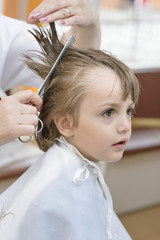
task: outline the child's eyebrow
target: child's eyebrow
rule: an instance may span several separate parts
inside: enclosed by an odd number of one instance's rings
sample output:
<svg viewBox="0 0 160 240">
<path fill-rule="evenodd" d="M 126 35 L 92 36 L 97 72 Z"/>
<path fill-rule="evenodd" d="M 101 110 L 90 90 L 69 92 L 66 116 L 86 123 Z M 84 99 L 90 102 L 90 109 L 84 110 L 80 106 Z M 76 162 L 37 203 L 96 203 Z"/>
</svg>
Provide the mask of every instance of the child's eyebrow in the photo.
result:
<svg viewBox="0 0 160 240">
<path fill-rule="evenodd" d="M 101 107 L 110 107 L 117 108 L 121 106 L 123 104 L 119 102 L 115 103 L 117 102 L 108 102 L 98 105 Z M 135 105 L 133 101 L 130 101 L 128 104 L 128 106 L 133 107 L 135 107 Z"/>
</svg>

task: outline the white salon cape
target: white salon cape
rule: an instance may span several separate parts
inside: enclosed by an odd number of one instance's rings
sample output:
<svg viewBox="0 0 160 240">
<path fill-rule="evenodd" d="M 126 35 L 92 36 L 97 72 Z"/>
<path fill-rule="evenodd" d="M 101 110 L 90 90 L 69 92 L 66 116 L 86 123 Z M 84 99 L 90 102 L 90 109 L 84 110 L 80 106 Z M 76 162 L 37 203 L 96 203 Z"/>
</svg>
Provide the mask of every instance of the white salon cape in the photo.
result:
<svg viewBox="0 0 160 240">
<path fill-rule="evenodd" d="M 108 188 L 104 181 L 100 164 L 89 161 L 82 156 L 74 147 L 69 144 L 62 138 L 61 138 L 33 165 L 10 187 L 6 191 L 0 195 L 0 239 L 3 240 L 87 240 L 132 240 L 113 210 L 112 203 L 112 199 Z"/>
</svg>

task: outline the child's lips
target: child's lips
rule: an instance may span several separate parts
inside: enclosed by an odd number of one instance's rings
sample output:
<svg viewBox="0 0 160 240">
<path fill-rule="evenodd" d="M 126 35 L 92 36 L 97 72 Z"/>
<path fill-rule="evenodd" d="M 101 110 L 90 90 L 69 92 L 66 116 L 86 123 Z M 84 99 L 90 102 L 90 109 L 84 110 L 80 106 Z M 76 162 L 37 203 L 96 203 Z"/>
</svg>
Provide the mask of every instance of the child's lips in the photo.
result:
<svg viewBox="0 0 160 240">
<path fill-rule="evenodd" d="M 125 138 L 116 143 L 112 145 L 112 146 L 118 150 L 124 150 L 127 144 L 128 140 L 128 138 Z"/>
</svg>

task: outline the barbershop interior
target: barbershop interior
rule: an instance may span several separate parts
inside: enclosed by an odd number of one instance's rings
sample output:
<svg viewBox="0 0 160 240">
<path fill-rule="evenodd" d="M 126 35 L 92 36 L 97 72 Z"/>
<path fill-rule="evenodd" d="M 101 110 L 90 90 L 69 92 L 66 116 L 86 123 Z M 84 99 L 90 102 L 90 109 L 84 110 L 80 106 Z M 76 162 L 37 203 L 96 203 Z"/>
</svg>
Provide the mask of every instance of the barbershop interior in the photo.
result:
<svg viewBox="0 0 160 240">
<path fill-rule="evenodd" d="M 141 88 L 140 93 L 140 97 L 136 108 L 136 112 L 132 122 L 132 135 L 121 160 L 115 163 L 105 163 L 103 171 L 105 180 L 110 190 L 113 200 L 114 209 L 126 229 L 133 240 L 160 240 L 160 0 L 90 0 L 99 12 L 101 28 L 101 50 L 106 50 L 121 60 L 132 69 L 139 80 Z M 17 139 L 4 145 L 0 146 L 0 193 L 2 193 L 24 173 L 43 153 L 37 146 L 33 138 L 29 143 L 22 143 Z M 26 20 L 28 15 L 42 0 L 33 1 L 31 0 L 0 0 L 0 13 L 10 17 L 22 20 Z M 6 94 L 9 94 L 24 89 L 38 90 L 28 86 L 17 86 Z"/>
</svg>

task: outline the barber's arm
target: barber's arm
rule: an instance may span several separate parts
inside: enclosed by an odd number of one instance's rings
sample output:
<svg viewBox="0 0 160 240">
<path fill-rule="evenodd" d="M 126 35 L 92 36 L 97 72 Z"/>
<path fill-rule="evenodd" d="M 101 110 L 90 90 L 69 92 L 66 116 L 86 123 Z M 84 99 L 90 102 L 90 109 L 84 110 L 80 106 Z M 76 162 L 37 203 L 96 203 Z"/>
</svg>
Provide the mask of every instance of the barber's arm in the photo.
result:
<svg viewBox="0 0 160 240">
<path fill-rule="evenodd" d="M 62 40 L 68 39 L 68 37 L 71 33 L 75 35 L 76 39 L 76 46 L 83 48 L 89 48 L 87 47 L 99 49 L 101 40 L 101 36 L 99 18 L 98 12 L 95 8 L 90 2 L 89 0 L 65 0 L 67 1 L 61 0 L 48 0 L 42 2 L 39 6 L 32 11 L 28 19 L 28 23 L 36 23 L 40 21 L 48 23 L 59 20 L 61 24 L 67 26 L 71 26 L 71 28 L 68 32 L 64 34 Z"/>
<path fill-rule="evenodd" d="M 36 94 L 33 91 L 29 90 L 24 90 L 26 91 L 21 91 L 14 94 L 14 95 L 2 97 L 0 100 L 0 145 L 2 145 L 13 140 L 14 139 L 21 136 L 30 136 L 34 134 L 36 126 L 37 126 L 38 122 L 38 111 L 41 111 L 42 103 L 42 99 Z"/>
</svg>

